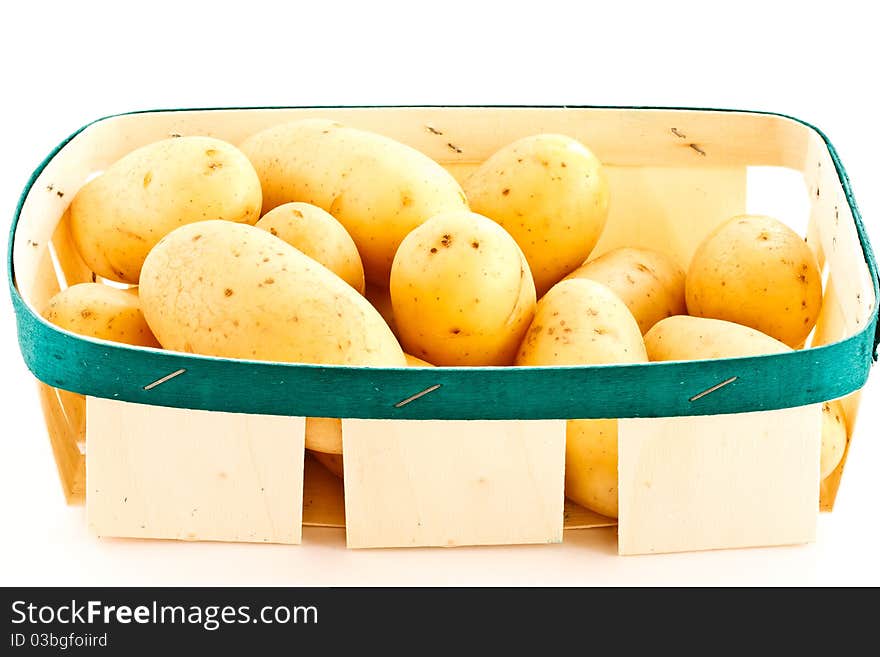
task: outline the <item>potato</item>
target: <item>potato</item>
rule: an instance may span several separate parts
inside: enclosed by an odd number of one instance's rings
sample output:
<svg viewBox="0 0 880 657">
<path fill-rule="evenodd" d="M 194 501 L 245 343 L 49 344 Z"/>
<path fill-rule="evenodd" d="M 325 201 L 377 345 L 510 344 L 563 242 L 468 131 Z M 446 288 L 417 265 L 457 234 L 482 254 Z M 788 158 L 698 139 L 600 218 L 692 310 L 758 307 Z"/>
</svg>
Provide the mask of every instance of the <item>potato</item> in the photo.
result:
<svg viewBox="0 0 880 657">
<path fill-rule="evenodd" d="M 178 226 L 202 220 L 217 219 L 252 224 L 260 217 L 261 189 L 256 173 L 246 157 L 232 145 L 214 138 L 193 136 L 162 140 L 135 150 L 113 164 L 102 174 L 85 185 L 75 196 L 71 205 L 70 223 L 73 239 L 83 259 L 94 272 L 107 279 L 134 284 L 138 282 L 142 265 L 150 249 L 165 235 Z"/>
<path fill-rule="evenodd" d="M 775 338 L 794 348 L 801 347 L 816 322 L 822 301 L 822 286 L 820 270 L 813 252 L 795 232 L 777 220 L 767 216 L 743 215 L 728 220 L 709 235 L 696 250 L 687 274 L 686 285 L 687 308 L 690 315 L 727 320 L 754 328 Z"/>
<path fill-rule="evenodd" d="M 622 299 L 639 324 L 640 330 L 644 334 L 657 322 L 667 317 L 686 313 L 685 294 L 685 273 L 672 258 L 661 252 L 642 248 L 618 248 L 585 263 L 566 278 L 586 278 L 603 284 Z"/>
<path fill-rule="evenodd" d="M 315 454 L 327 454 L 340 455 L 342 451 L 342 427 L 340 418 L 332 418 L 310 417 L 306 419 L 305 434 L 305 446 Z M 433 365 L 408 354 L 404 354 L 407 365 L 413 367 L 433 367 Z M 335 472 L 328 463 L 323 460 L 321 462 L 330 469 Z"/>
<path fill-rule="evenodd" d="M 535 366 L 646 362 L 647 358 L 641 332 L 634 318 L 622 300 L 604 285 L 585 279 L 570 279 L 558 283 L 539 302 L 532 322 L 520 347 L 516 360 L 516 365 Z"/>
<path fill-rule="evenodd" d="M 342 430 L 340 418 L 308 417 L 306 421 L 305 432 L 305 444 L 306 448 L 316 453 L 342 454 Z"/>
<path fill-rule="evenodd" d="M 638 324 L 621 299 L 603 285 L 589 279 L 570 279 L 555 285 L 538 303 L 534 319 L 517 357 L 516 365 L 573 365 L 645 362 L 647 356 Z M 617 419 L 582 419 L 568 421 L 566 427 L 565 495 L 577 503 L 606 516 L 616 517 L 618 512 L 617 469 Z"/>
<path fill-rule="evenodd" d="M 787 345 L 754 329 L 728 321 L 679 315 L 662 320 L 644 335 L 644 341 L 650 361 L 667 361 L 730 358 L 787 352 L 791 350 Z"/>
<path fill-rule="evenodd" d="M 720 320 L 682 316 L 675 316 L 658 322 L 645 336 L 645 344 L 651 361 L 674 361 L 752 356 L 788 352 L 793 350 L 780 341 L 748 327 Z M 839 464 L 846 446 L 847 435 L 843 406 L 837 401 L 823 403 L 820 472 L 824 480 Z"/>
<path fill-rule="evenodd" d="M 847 442 L 847 430 L 844 409 L 840 401 L 831 401 L 823 404 L 822 411 L 823 424 L 822 433 L 822 441 L 820 465 L 820 475 L 822 479 L 827 478 L 838 466 L 843 456 Z"/>
<path fill-rule="evenodd" d="M 535 305 L 535 289 L 525 258 L 513 238 L 494 222 L 474 213 L 462 211 L 437 215 L 415 229 L 403 240 L 394 259 L 390 289 L 395 321 L 402 344 L 407 351 L 441 366 L 510 365 L 513 361 L 519 344 L 531 320 Z"/>
<path fill-rule="evenodd" d="M 71 286 L 55 295 L 50 299 L 42 314 L 46 320 L 70 332 L 85 336 L 133 345 L 152 347 L 160 346 L 147 324 L 142 313 L 136 289 L 120 289 L 98 283 L 82 283 Z"/>
<path fill-rule="evenodd" d="M 394 255 L 400 243 L 409 232 L 433 215 L 446 211 L 467 209 L 466 197 L 455 179 L 438 164 L 418 151 L 384 136 L 344 126 L 333 121 L 318 119 L 307 119 L 272 127 L 250 137 L 240 146 L 257 169 L 264 194 L 264 209 L 268 210 L 290 201 L 301 201 L 317 205 L 338 219 L 353 238 L 360 253 L 368 281 L 386 288 Z"/>
<path fill-rule="evenodd" d="M 579 504 L 598 513 L 613 518 L 618 517 L 618 421 L 614 419 L 598 419 L 594 420 L 571 420 L 566 423 L 566 453 L 564 486 L 565 496 Z"/>
<path fill-rule="evenodd" d="M 387 325 L 375 309 L 344 281 L 282 240 L 256 227 L 224 221 L 207 221 L 182 226 L 165 237 L 148 255 L 142 271 L 140 293 L 145 317 L 160 343 L 167 349 L 222 357 L 276 361 L 367 366 L 406 366 L 404 354 Z"/>
<path fill-rule="evenodd" d="M 281 205 L 268 212 L 256 223 L 257 227 L 265 230 L 278 237 L 331 270 L 361 294 L 365 291 L 364 271 L 360 257 L 354 242 L 343 226 L 330 214 L 314 205 L 293 202 Z"/>
<path fill-rule="evenodd" d="M 529 264 L 539 297 L 564 276 L 583 263 L 595 246 L 606 223 L 609 198 L 608 184 L 601 163 L 584 145 L 569 137 L 553 134 L 539 134 L 518 140 L 496 152 L 474 171 L 463 185 L 472 210 L 498 222 L 512 235 L 523 251 Z"/>
</svg>

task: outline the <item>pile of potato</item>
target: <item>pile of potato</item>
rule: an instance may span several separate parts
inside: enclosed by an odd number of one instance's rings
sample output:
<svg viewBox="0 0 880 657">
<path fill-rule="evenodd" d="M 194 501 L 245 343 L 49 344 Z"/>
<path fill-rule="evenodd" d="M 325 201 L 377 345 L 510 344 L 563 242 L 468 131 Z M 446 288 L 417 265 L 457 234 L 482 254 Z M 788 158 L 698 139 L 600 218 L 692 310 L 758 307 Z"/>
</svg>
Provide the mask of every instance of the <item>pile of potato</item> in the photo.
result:
<svg viewBox="0 0 880 657">
<path fill-rule="evenodd" d="M 75 333 L 135 345 L 230 358 L 362 366 L 553 366 L 719 358 L 775 353 L 802 348 L 817 319 L 822 300 L 821 275 L 813 253 L 796 233 L 769 216 L 737 216 L 706 237 L 685 273 L 666 253 L 638 248 L 620 248 L 590 259 L 608 218 L 609 185 L 601 163 L 586 146 L 564 135 L 542 134 L 522 138 L 498 151 L 473 171 L 462 187 L 442 166 L 412 148 L 385 137 L 322 119 L 281 124 L 253 135 L 237 147 L 212 137 L 191 136 L 166 139 L 132 151 L 82 188 L 71 203 L 72 237 L 85 263 L 104 281 L 71 286 L 53 298 L 43 313 L 47 320 Z M 569 420 L 566 455 L 566 496 L 608 517 L 617 515 L 617 420 Z M 342 476 L 340 420 L 308 418 L 306 444 L 329 469 Z M 846 423 L 840 403 L 824 404 L 821 476 L 836 469 L 846 446 Z"/>
</svg>

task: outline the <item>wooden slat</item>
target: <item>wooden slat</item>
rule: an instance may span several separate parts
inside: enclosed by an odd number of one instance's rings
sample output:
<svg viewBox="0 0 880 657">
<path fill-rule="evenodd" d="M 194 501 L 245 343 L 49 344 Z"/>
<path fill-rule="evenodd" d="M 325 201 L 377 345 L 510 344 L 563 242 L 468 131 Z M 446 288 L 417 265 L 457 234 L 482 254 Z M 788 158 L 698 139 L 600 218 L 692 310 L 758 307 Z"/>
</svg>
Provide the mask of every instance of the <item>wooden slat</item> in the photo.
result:
<svg viewBox="0 0 880 657">
<path fill-rule="evenodd" d="M 78 448 L 76 433 L 71 427 L 65 414 L 56 390 L 42 382 L 38 382 L 38 389 L 43 413 L 64 496 L 68 504 L 75 505 L 83 504 L 85 497 L 85 457 Z"/>
<path fill-rule="evenodd" d="M 30 298 L 36 310 L 40 312 L 45 308 L 49 300 L 62 289 L 56 273 L 49 248 L 42 248 L 37 272 L 30 291 Z"/>
<path fill-rule="evenodd" d="M 438 546 L 561 542 L 562 538 L 565 422 L 560 420 L 520 421 L 435 421 L 359 420 L 343 420 L 346 528 L 347 546 L 355 548 L 409 546 Z"/>
<path fill-rule="evenodd" d="M 731 415 L 619 420 L 619 516 L 618 547 L 621 555 L 807 543 L 814 540 L 818 513 L 821 404 L 807 407 Z"/>
<path fill-rule="evenodd" d="M 746 207 L 746 167 L 717 167 L 700 169 L 676 167 L 608 167 L 608 174 L 612 197 L 608 221 L 600 239 L 590 257 L 595 258 L 613 249 L 625 246 L 647 248 L 661 251 L 672 257 L 685 271 L 697 247 L 712 230 L 731 217 L 744 212 Z"/>
<path fill-rule="evenodd" d="M 877 302 L 864 258 L 851 211 L 825 144 L 816 136 L 810 136 L 803 166 L 811 208 L 807 242 L 816 247 L 825 262 L 828 272 L 822 307 L 811 343 L 815 346 L 833 343 L 857 333 L 869 322 Z M 841 400 L 847 423 L 847 447 L 839 465 L 832 474 L 823 481 L 820 490 L 820 508 L 824 511 L 831 511 L 835 502 L 857 419 L 861 395 L 859 390 Z"/>
<path fill-rule="evenodd" d="M 564 505 L 563 525 L 566 530 L 599 528 L 604 527 L 617 526 L 617 519 L 604 516 L 583 507 L 570 500 L 566 499 Z"/>
<path fill-rule="evenodd" d="M 86 400 L 84 395 L 67 391 L 56 388 L 56 392 L 67 420 L 71 437 L 73 438 L 80 452 L 85 453 L 86 427 Z"/>
<path fill-rule="evenodd" d="M 87 397 L 87 515 L 90 528 L 100 536 L 283 543 L 301 542 L 305 418 L 249 415 L 167 408 Z"/>
<path fill-rule="evenodd" d="M 70 214 L 68 209 L 61 218 L 52 237 L 52 242 L 60 268 L 64 275 L 66 286 L 92 281 L 94 275 L 91 269 L 82 259 L 74 244 L 70 228 Z"/>
<path fill-rule="evenodd" d="M 852 335 L 863 329 L 870 320 L 876 303 L 869 272 L 865 264 L 862 250 L 851 211 L 824 142 L 815 137 L 811 139 L 804 170 L 811 206 L 810 227 L 807 234 L 817 236 L 829 268 L 830 276 L 834 278 L 843 321 L 842 332 L 837 339 Z"/>
</svg>

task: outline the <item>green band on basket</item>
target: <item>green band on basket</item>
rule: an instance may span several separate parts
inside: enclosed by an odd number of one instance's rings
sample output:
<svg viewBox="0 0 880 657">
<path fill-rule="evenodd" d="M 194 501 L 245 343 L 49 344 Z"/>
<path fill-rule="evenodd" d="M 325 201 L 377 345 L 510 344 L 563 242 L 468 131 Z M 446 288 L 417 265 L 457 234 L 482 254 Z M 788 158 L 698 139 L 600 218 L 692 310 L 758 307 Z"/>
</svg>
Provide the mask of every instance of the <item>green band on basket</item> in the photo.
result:
<svg viewBox="0 0 880 657">
<path fill-rule="evenodd" d="M 77 132 L 60 145 L 34 173 L 21 198 L 14 218 L 8 251 L 9 285 L 18 323 L 19 341 L 24 359 L 35 376 L 51 386 L 98 397 L 163 406 L 260 414 L 338 417 L 418 419 L 508 419 L 653 417 L 736 413 L 792 407 L 838 398 L 864 386 L 880 336 L 877 302 L 869 322 L 858 334 L 834 344 L 800 351 L 755 357 L 702 361 L 593 366 L 522 368 L 362 368 L 221 359 L 124 345 L 80 337 L 57 328 L 33 313 L 15 288 L 12 255 L 15 230 L 25 197 L 45 165 Z M 876 299 L 880 300 L 877 265 L 843 166 L 828 138 L 813 126 L 798 121 L 817 132 L 827 144 L 855 222 Z"/>
</svg>

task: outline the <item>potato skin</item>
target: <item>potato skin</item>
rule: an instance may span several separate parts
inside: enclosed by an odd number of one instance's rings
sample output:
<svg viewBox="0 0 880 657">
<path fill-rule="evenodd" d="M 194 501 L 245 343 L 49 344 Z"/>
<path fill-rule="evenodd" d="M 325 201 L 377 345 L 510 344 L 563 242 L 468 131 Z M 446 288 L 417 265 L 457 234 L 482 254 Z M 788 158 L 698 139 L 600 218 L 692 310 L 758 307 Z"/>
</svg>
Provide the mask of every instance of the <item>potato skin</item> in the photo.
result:
<svg viewBox="0 0 880 657">
<path fill-rule="evenodd" d="M 838 466 L 846 449 L 847 441 L 847 428 L 844 408 L 840 401 L 831 401 L 823 404 L 822 412 L 822 443 L 820 465 L 820 475 L 822 479 L 827 478 Z"/>
<path fill-rule="evenodd" d="M 316 206 L 305 203 L 293 202 L 280 205 L 267 213 L 257 221 L 256 226 L 280 238 L 329 269 L 345 281 L 361 294 L 365 291 L 364 269 L 354 242 L 343 226 L 333 216 Z"/>
<path fill-rule="evenodd" d="M 646 362 L 647 356 L 639 327 L 626 305 L 609 288 L 589 279 L 570 279 L 558 283 L 539 302 L 533 319 L 516 357 L 516 365 L 527 366 L 565 365 Z"/>
<path fill-rule="evenodd" d="M 340 418 L 307 417 L 305 428 L 305 444 L 306 448 L 316 453 L 337 454 L 342 454 L 342 427 Z"/>
<path fill-rule="evenodd" d="M 571 420 L 566 423 L 566 439 L 565 496 L 583 506 L 603 515 L 613 518 L 618 517 L 618 421 L 614 419 L 596 419 L 594 420 Z"/>
<path fill-rule="evenodd" d="M 437 215 L 412 231 L 402 242 L 395 257 L 391 275 L 390 290 L 396 326 L 404 347 L 408 352 L 441 366 L 509 365 L 513 362 L 519 343 L 531 320 L 535 305 L 535 289 L 525 258 L 513 238 L 494 222 L 474 213 L 464 211 Z"/>
<path fill-rule="evenodd" d="M 162 140 L 135 150 L 113 164 L 102 174 L 85 185 L 72 200 L 70 217 L 72 236 L 83 259 L 97 274 L 107 279 L 133 284 L 138 283 L 141 267 L 150 249 L 165 235 L 178 226 L 198 221 L 216 219 L 252 224 L 260 217 L 261 189 L 256 173 L 246 157 L 231 144 L 211 137 L 192 136 Z"/>
<path fill-rule="evenodd" d="M 775 339 L 754 329 L 728 321 L 680 315 L 661 320 L 645 334 L 644 341 L 650 361 L 678 361 L 706 359 L 731 358 L 779 353 L 791 351 L 790 347 Z"/>
<path fill-rule="evenodd" d="M 417 150 L 381 135 L 348 127 L 330 120 L 306 119 L 269 128 L 250 137 L 240 146 L 257 170 L 264 194 L 264 209 L 269 210 L 288 201 L 302 201 L 321 207 L 339 220 L 353 238 L 360 253 L 368 281 L 386 288 L 394 255 L 401 241 L 410 231 L 435 214 L 447 211 L 468 209 L 465 196 L 456 180 L 438 164 Z"/>
<path fill-rule="evenodd" d="M 516 365 L 575 365 L 646 362 L 647 356 L 638 324 L 621 299 L 600 283 L 586 279 L 570 279 L 556 284 L 538 303 L 534 319 L 517 357 Z M 618 517 L 617 466 L 617 419 L 582 419 L 568 421 L 566 425 L 566 450 L 565 495 L 577 503 L 609 517 Z"/>
<path fill-rule="evenodd" d="M 649 249 L 624 247 L 613 250 L 595 259 L 586 262 L 566 277 L 570 278 L 586 278 L 603 284 L 623 300 L 638 323 L 643 334 L 659 321 L 667 317 L 686 313 L 685 292 L 685 273 L 672 258 L 661 252 Z"/>
<path fill-rule="evenodd" d="M 755 215 L 741 215 L 728 220 L 709 235 L 696 250 L 687 274 L 686 285 L 687 308 L 690 315 L 727 320 L 752 327 L 795 348 L 801 346 L 816 322 L 822 302 L 821 274 L 813 252 L 795 232 L 774 218 Z"/>
<path fill-rule="evenodd" d="M 186 225 L 170 233 L 151 251 L 143 266 L 140 291 L 144 315 L 160 343 L 167 349 L 222 357 L 276 361 L 367 366 L 406 366 L 403 351 L 382 318 L 366 300 L 341 279 L 279 238 L 252 226 L 223 221 L 208 221 Z"/>
<path fill-rule="evenodd" d="M 538 134 L 520 139 L 499 150 L 476 169 L 464 183 L 464 188 L 472 210 L 498 222 L 513 236 L 527 257 L 539 298 L 553 285 L 585 261 L 598 241 L 607 219 L 609 198 L 608 184 L 602 165 L 592 152 L 579 142 L 562 134 Z"/>
<path fill-rule="evenodd" d="M 151 331 L 142 313 L 136 289 L 120 289 L 99 283 L 81 283 L 69 287 L 55 295 L 50 299 L 42 314 L 46 320 L 66 330 L 79 335 L 133 345 L 159 348 L 160 345 Z"/>
</svg>

